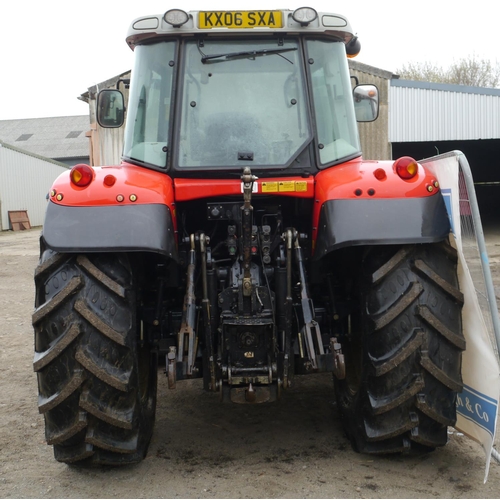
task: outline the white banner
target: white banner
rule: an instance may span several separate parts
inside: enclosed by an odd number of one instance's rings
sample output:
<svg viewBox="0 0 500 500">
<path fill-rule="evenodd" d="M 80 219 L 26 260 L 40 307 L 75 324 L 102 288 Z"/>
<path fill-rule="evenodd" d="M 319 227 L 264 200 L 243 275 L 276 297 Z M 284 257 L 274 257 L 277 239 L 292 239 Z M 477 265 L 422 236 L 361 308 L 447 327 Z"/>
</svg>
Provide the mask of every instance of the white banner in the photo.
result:
<svg viewBox="0 0 500 500">
<path fill-rule="evenodd" d="M 471 213 L 469 209 L 469 198 L 463 182 L 459 182 L 459 164 L 457 156 L 451 156 L 433 161 L 425 162 L 425 166 L 434 172 L 440 185 L 450 219 L 453 235 L 451 239 L 457 248 L 459 257 L 458 274 L 460 288 L 464 296 L 464 305 L 462 313 L 463 330 L 466 342 L 466 349 L 463 353 L 462 363 L 463 391 L 457 397 L 457 421 L 455 428 L 481 444 L 486 455 L 485 483 L 488 476 L 492 447 L 494 442 L 500 390 L 500 370 L 497 358 L 493 348 L 471 273 L 465 256 L 476 255 L 478 261 L 482 261 L 483 265 L 488 265 L 487 255 L 480 255 L 475 240 L 467 239 L 467 248 L 465 248 L 461 232 L 461 218 L 468 218 L 471 223 Z M 482 279 L 474 268 L 475 281 Z M 496 302 L 496 298 L 492 296 L 491 300 Z M 479 268 L 479 262 L 475 267 Z"/>
</svg>

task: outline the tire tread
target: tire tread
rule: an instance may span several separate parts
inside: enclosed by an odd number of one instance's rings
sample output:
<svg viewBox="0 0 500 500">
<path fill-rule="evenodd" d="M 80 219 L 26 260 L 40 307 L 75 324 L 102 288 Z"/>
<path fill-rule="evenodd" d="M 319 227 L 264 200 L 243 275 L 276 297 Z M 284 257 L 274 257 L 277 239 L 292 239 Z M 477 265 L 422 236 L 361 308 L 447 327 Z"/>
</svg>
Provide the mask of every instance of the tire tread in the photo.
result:
<svg viewBox="0 0 500 500">
<path fill-rule="evenodd" d="M 39 391 L 39 411 L 44 414 L 46 442 L 53 445 L 55 459 L 69 464 L 86 465 L 124 465 L 141 461 L 146 453 L 152 433 L 156 396 L 156 358 L 151 356 L 144 361 L 137 341 L 136 326 L 135 291 L 133 285 L 133 274 L 126 256 L 106 254 L 72 256 L 47 251 L 43 252 L 40 264 L 35 273 L 36 292 L 35 311 L 32 318 L 35 334 L 35 350 L 33 368 L 37 372 Z M 148 384 L 145 396 L 139 392 L 139 369 L 147 370 Z"/>
</svg>

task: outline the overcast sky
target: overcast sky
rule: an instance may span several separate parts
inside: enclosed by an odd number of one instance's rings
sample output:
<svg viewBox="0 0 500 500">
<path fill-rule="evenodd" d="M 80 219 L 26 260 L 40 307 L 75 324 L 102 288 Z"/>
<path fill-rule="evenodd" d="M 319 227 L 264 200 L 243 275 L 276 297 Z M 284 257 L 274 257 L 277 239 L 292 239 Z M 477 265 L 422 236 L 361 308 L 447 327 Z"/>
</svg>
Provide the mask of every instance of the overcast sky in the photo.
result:
<svg viewBox="0 0 500 500">
<path fill-rule="evenodd" d="M 259 0 L 183 0 L 178 2 L 153 0 L 124 1 L 110 0 L 87 0 L 80 2 L 53 0 L 0 0 L 0 120 L 88 114 L 88 105 L 76 99 L 90 87 L 130 69 L 133 62 L 133 54 L 124 41 L 129 24 L 135 18 L 150 14 L 160 14 L 171 8 L 180 7 L 186 10 L 249 10 L 283 8 L 293 9 L 305 5 L 311 6 L 320 11 L 339 13 L 347 16 L 361 43 L 362 49 L 357 61 L 394 72 L 408 62 L 432 61 L 443 66 L 468 55 L 475 55 L 495 62 L 500 59 L 499 15 L 500 7 L 498 0 L 453 1 L 443 0 L 345 0 L 341 1 L 311 0 L 281 0 L 274 2 Z"/>
</svg>

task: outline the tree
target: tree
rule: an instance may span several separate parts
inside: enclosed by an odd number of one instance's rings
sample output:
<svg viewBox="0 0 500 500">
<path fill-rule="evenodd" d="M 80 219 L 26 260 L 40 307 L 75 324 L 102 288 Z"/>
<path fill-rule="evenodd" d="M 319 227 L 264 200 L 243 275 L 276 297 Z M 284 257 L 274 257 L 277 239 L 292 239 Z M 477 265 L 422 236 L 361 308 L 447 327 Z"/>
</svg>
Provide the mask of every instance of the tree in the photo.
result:
<svg viewBox="0 0 500 500">
<path fill-rule="evenodd" d="M 395 72 L 403 79 L 463 85 L 495 88 L 500 86 L 500 66 L 498 62 L 493 63 L 486 59 L 481 59 L 474 55 L 470 55 L 452 63 L 449 67 L 443 68 L 428 61 L 420 63 L 420 62 L 405 64 Z"/>
</svg>

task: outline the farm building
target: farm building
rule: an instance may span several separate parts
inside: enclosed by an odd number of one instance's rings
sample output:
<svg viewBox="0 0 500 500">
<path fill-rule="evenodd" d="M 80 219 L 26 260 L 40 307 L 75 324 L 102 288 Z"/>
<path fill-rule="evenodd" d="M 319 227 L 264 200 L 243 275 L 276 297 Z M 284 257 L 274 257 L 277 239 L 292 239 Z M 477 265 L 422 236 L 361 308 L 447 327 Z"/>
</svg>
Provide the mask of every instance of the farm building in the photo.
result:
<svg viewBox="0 0 500 500">
<path fill-rule="evenodd" d="M 12 229 L 13 216 L 17 215 L 21 212 L 26 212 L 31 226 L 39 226 L 43 224 L 47 202 L 46 197 L 55 178 L 69 168 L 64 164 L 9 145 L 0 140 L 0 230 L 7 230 Z M 9 211 L 11 216 L 9 220 Z"/>
<path fill-rule="evenodd" d="M 469 161 L 473 174 L 480 210 L 483 215 L 496 215 L 500 207 L 500 161 L 498 153 L 500 149 L 500 89 L 486 88 L 392 79 L 390 83 L 390 101 L 389 134 L 393 158 L 408 155 L 418 159 L 429 157 L 454 150 L 461 150 Z"/>
<path fill-rule="evenodd" d="M 39 226 L 43 224 L 46 206 L 46 196 L 55 178 L 69 167 L 79 163 L 89 163 L 89 134 L 90 124 L 88 115 L 78 116 L 9 120 L 0 120 L 0 230 L 8 230 L 13 227 L 8 212 L 27 212 L 31 226 Z"/>
<path fill-rule="evenodd" d="M 78 116 L 57 117 L 10 120 L 0 120 L 0 140 L 15 147 L 20 148 L 28 152 L 72 166 L 78 163 L 89 163 L 89 135 L 90 123 L 88 115 Z"/>
</svg>

